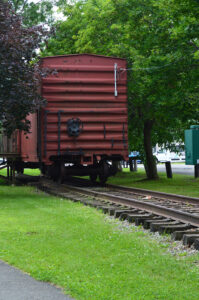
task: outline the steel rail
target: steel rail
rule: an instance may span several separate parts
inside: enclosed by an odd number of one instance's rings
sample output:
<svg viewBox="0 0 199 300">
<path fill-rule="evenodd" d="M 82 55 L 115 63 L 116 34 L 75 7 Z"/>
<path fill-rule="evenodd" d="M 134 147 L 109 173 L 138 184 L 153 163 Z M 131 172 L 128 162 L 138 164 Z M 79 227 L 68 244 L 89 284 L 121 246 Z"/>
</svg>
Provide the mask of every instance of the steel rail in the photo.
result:
<svg viewBox="0 0 199 300">
<path fill-rule="evenodd" d="M 125 196 L 120 196 L 114 195 L 110 193 L 93 190 L 88 189 L 84 187 L 82 188 L 64 184 L 62 187 L 67 188 L 65 189 L 70 190 L 86 195 L 93 196 L 93 197 L 118 203 L 118 204 L 125 205 L 135 208 L 163 216 L 169 218 L 177 220 L 183 223 L 188 223 L 194 226 L 199 227 L 199 216 L 192 213 L 189 213 L 170 208 L 152 203 L 148 202 L 145 202 L 141 200 L 134 199 L 132 194 L 132 198 L 125 198 Z M 185 201 L 191 203 L 190 201 L 195 200 L 194 204 L 199 204 L 199 199 L 195 198 L 191 198 L 184 196 L 180 196 L 176 195 L 157 192 L 153 192 L 153 196 L 163 198 L 162 195 L 166 198 L 170 200 L 168 196 L 177 197 L 175 200 L 177 199 L 181 201 Z M 117 186 L 108 185 L 105 187 L 116 189 L 119 191 L 137 192 L 137 194 L 152 195 L 149 190 L 136 189 L 128 188 Z M 174 200 L 174 198 L 171 199 Z M 3 177 L 5 176 L 0 176 Z"/>
<path fill-rule="evenodd" d="M 124 191 L 134 193 L 140 195 L 151 196 L 169 200 L 171 200 L 183 202 L 187 202 L 191 204 L 198 204 L 199 206 L 199 198 L 195 197 L 191 197 L 182 195 L 179 195 L 161 192 L 154 191 L 145 189 L 133 188 L 117 185 L 106 184 L 106 187 L 109 188 L 120 191 Z"/>
<path fill-rule="evenodd" d="M 188 223 L 194 226 L 199 226 L 199 216 L 191 214 L 181 211 L 170 208 L 165 207 L 151 203 L 147 202 L 143 202 L 136 199 L 130 198 L 132 199 L 128 199 L 124 197 L 112 195 L 104 192 L 94 191 L 83 188 L 75 187 L 64 185 L 67 188 L 74 191 L 91 196 L 93 196 L 96 198 L 104 199 L 124 205 L 131 206 L 131 207 L 139 209 L 156 214 L 163 216 L 167 218 L 171 218 L 179 221 L 183 223 Z"/>
<path fill-rule="evenodd" d="M 165 199 L 170 200 L 182 202 L 191 204 L 195 204 L 199 205 L 199 198 L 195 197 L 191 197 L 182 195 L 167 193 L 138 188 L 122 186 L 118 185 L 107 184 L 103 187 L 106 187 L 112 189 L 116 191 L 124 191 L 138 195 L 149 196 L 149 195 L 154 197 L 157 198 Z M 89 183 L 90 181 L 91 180 L 81 178 L 79 177 L 70 177 L 75 181 L 73 182 L 82 183 Z M 96 182 L 96 186 L 102 187 L 103 186 L 99 184 L 101 183 Z"/>
</svg>

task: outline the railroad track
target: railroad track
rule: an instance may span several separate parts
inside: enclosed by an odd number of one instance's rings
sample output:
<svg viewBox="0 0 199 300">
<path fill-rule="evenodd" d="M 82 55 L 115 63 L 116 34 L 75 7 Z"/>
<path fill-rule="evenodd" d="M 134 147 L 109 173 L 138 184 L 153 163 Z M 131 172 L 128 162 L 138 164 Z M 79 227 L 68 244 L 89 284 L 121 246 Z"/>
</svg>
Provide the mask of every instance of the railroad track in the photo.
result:
<svg viewBox="0 0 199 300">
<path fill-rule="evenodd" d="M 169 194 L 140 189 L 111 185 L 102 186 L 99 184 L 93 185 L 89 180 L 73 177 L 65 184 L 60 185 L 43 177 L 35 176 L 21 175 L 17 180 L 26 184 L 29 183 L 46 192 L 53 195 L 69 199 L 73 201 L 82 203 L 102 210 L 103 212 L 120 219 L 135 223 L 135 225 L 143 225 L 144 229 L 149 229 L 153 232 L 159 231 L 161 233 L 171 233 L 174 240 L 182 240 L 183 244 L 190 246 L 193 245 L 199 251 L 199 198 L 188 197 L 179 195 Z"/>
<path fill-rule="evenodd" d="M 144 229 L 149 229 L 153 232 L 159 231 L 161 233 L 171 233 L 174 240 L 182 240 L 184 244 L 189 246 L 194 245 L 195 248 L 199 250 L 199 199 L 162 193 L 158 193 L 145 190 L 127 188 L 109 185 L 104 187 L 97 185 L 94 187 L 84 181 L 83 182 L 81 187 L 81 182 L 78 178 L 78 186 L 75 186 L 74 182 L 69 185 L 64 184 L 60 185 L 44 178 L 43 178 L 36 184 L 39 189 L 51 194 L 83 203 L 102 210 L 102 211 L 122 220 L 128 220 L 129 222 L 133 222 L 137 225 L 143 225 Z"/>
</svg>

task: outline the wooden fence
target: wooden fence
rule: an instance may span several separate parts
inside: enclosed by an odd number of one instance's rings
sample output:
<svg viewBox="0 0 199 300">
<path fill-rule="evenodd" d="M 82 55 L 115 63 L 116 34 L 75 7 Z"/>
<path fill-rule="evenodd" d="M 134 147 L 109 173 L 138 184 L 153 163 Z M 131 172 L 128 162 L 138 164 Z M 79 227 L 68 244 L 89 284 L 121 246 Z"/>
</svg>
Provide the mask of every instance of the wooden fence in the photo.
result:
<svg viewBox="0 0 199 300">
<path fill-rule="evenodd" d="M 19 154 L 18 151 L 19 151 L 18 146 L 18 137 L 19 133 L 20 132 L 16 131 L 12 134 L 10 138 L 9 138 L 5 135 L 3 131 L 0 131 L 0 155 L 1 157 L 13 155 L 17 155 Z"/>
</svg>

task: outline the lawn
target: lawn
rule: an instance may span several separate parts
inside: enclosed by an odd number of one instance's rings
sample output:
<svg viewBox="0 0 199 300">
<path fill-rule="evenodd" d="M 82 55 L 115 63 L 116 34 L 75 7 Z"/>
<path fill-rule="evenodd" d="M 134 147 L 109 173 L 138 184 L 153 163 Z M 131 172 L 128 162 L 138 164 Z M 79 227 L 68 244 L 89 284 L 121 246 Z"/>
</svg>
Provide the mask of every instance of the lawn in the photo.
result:
<svg viewBox="0 0 199 300">
<path fill-rule="evenodd" d="M 35 176 L 39 176 L 40 174 L 40 170 L 38 169 L 24 169 L 24 174 Z M 1 170 L 0 171 L 0 175 L 7 176 L 7 170 L 6 168 Z"/>
<path fill-rule="evenodd" d="M 153 241 L 149 234 L 142 231 L 119 229 L 117 223 L 108 221 L 103 213 L 87 206 L 47 195 L 39 192 L 30 187 L 7 186 L 1 179 L 0 186 L 0 258 L 28 273 L 37 279 L 47 281 L 63 288 L 65 292 L 76 299 L 97 300 L 124 300 L 163 299 L 167 300 L 192 299 L 198 299 L 199 291 L 199 269 L 195 263 L 199 261 L 199 256 L 177 258 L 167 252 L 167 247 L 160 242 Z"/>
<path fill-rule="evenodd" d="M 107 183 L 127 186 L 129 187 L 133 187 L 146 189 L 163 192 L 183 195 L 195 197 L 199 197 L 199 179 L 196 179 L 192 176 L 186 175 L 174 174 L 172 179 L 167 178 L 165 173 L 158 172 L 159 178 L 158 180 L 147 180 L 146 175 L 144 170 L 140 169 L 136 172 L 130 172 L 129 169 L 123 169 L 123 172 L 119 172 L 116 176 L 109 178 Z"/>
</svg>

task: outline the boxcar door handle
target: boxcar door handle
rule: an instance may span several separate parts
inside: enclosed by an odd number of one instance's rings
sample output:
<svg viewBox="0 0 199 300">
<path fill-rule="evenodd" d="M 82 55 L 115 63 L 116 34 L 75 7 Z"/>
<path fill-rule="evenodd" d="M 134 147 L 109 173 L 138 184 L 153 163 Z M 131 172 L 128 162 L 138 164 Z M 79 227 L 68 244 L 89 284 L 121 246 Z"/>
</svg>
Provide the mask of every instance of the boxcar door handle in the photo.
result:
<svg viewBox="0 0 199 300">
<path fill-rule="evenodd" d="M 116 98 L 118 96 L 117 87 L 117 63 L 115 63 L 114 66 L 114 74 L 115 86 L 115 90 L 114 94 Z"/>
</svg>

